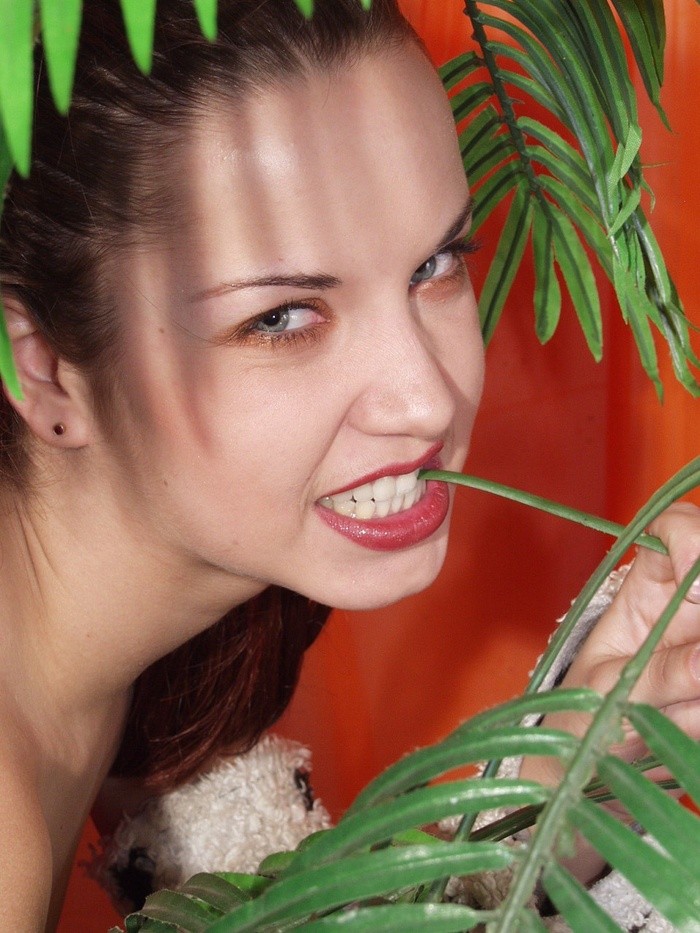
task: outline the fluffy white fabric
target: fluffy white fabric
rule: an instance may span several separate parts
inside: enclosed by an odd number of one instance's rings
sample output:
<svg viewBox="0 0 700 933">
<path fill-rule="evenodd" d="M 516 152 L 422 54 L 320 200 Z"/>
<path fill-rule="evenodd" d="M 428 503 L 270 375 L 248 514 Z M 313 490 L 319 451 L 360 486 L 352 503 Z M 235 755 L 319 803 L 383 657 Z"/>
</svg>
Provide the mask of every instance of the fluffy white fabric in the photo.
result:
<svg viewBox="0 0 700 933">
<path fill-rule="evenodd" d="M 149 799 L 137 816 L 124 819 L 113 837 L 102 841 L 102 850 L 88 870 L 109 892 L 119 907 L 128 913 L 148 890 L 149 879 L 151 890 L 181 885 L 195 873 L 221 871 L 254 872 L 262 860 L 271 853 L 293 849 L 308 835 L 331 825 L 330 817 L 320 801 L 313 801 L 307 779 L 310 771 L 310 751 L 299 744 L 274 735 L 266 735 L 249 753 L 219 761 L 215 767 L 192 782 L 162 796 Z"/>
</svg>

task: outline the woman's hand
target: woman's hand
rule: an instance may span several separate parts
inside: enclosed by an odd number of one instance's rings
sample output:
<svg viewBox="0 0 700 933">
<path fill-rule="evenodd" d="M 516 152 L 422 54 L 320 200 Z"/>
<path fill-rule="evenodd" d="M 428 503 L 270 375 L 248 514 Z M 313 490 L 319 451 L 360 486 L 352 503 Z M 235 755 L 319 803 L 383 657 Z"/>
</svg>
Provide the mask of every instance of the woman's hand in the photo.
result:
<svg viewBox="0 0 700 933">
<path fill-rule="evenodd" d="M 669 552 L 669 557 L 641 547 L 616 597 L 581 647 L 562 683 L 565 687 L 587 687 L 605 694 L 615 685 L 624 666 L 639 649 L 700 553 L 700 509 L 688 503 L 676 503 L 651 524 L 649 531 L 661 538 Z M 656 706 L 693 738 L 700 739 L 700 582 L 696 580 L 663 636 L 643 674 L 632 692 L 631 699 Z M 528 759 L 523 764 L 522 775 L 548 784 L 557 784 L 561 778 L 561 763 L 555 759 Z M 569 866 L 582 881 L 592 881 L 605 866 L 595 851 L 583 843 Z M 562 729 L 580 736 L 585 732 L 591 717 L 562 713 L 549 716 L 544 720 L 548 727 Z M 640 737 L 628 726 L 623 742 L 611 750 L 628 761 L 643 757 L 647 751 Z M 612 803 L 607 808 L 624 821 L 629 819 L 623 808 Z M 658 780 L 668 775 L 656 770 L 649 775 Z"/>
<path fill-rule="evenodd" d="M 686 574 L 700 554 L 700 509 L 688 503 L 675 503 L 650 526 L 650 532 L 659 536 L 669 550 L 669 557 L 641 547 L 611 607 L 602 617 L 580 650 L 564 680 L 565 686 L 586 686 L 605 694 L 614 686 L 623 667 L 637 651 L 658 619 Z M 693 738 L 700 739 L 700 581 L 695 582 L 666 631 L 632 694 L 633 700 L 650 704 L 660 709 Z M 628 760 L 644 754 L 644 746 L 631 732 L 618 752 Z M 561 720 L 556 724 L 567 728 Z"/>
</svg>

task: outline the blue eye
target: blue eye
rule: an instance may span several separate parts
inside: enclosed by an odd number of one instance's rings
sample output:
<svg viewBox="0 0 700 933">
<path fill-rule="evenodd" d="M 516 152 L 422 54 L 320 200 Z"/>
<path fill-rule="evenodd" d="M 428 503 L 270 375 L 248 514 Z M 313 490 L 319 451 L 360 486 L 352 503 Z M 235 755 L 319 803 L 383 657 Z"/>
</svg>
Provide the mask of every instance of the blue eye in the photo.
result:
<svg viewBox="0 0 700 933">
<path fill-rule="evenodd" d="M 290 310 L 281 308 L 271 311 L 263 317 L 258 319 L 254 325 L 254 330 L 265 333 L 278 333 L 283 332 L 287 329 L 290 318 Z"/>
<path fill-rule="evenodd" d="M 280 334 L 290 331 L 295 331 L 313 325 L 321 320 L 320 316 L 317 311 L 309 307 L 289 305 L 276 308 L 257 318 L 251 328 L 254 332 L 266 334 Z"/>
<path fill-rule="evenodd" d="M 461 258 L 466 250 L 461 247 L 453 246 L 433 255 L 415 271 L 410 281 L 410 286 L 415 286 L 433 279 L 448 275 L 456 270 L 462 260 Z"/>
<path fill-rule="evenodd" d="M 410 283 L 412 285 L 416 285 L 421 283 L 430 279 L 435 275 L 435 271 L 437 267 L 437 257 L 433 256 L 428 261 L 424 263 L 416 270 L 411 278 Z"/>
<path fill-rule="evenodd" d="M 468 235 L 452 243 L 433 255 L 429 259 L 416 269 L 410 280 L 410 285 L 414 287 L 428 281 L 455 273 L 461 268 L 463 270 L 466 255 L 475 252 L 477 247 L 472 239 Z"/>
</svg>

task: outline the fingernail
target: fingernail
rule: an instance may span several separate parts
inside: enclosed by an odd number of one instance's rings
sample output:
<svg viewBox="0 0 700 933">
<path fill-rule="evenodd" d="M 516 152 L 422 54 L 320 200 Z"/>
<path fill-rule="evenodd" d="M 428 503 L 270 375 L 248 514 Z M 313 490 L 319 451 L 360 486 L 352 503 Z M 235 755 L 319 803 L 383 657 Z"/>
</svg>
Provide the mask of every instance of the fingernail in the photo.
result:
<svg viewBox="0 0 700 933">
<path fill-rule="evenodd" d="M 692 652 L 690 659 L 690 667 L 691 673 L 695 680 L 700 681 L 700 645 Z"/>
<path fill-rule="evenodd" d="M 693 583 L 687 593 L 686 598 L 690 601 L 696 603 L 700 603 L 700 577 L 698 577 Z"/>
</svg>

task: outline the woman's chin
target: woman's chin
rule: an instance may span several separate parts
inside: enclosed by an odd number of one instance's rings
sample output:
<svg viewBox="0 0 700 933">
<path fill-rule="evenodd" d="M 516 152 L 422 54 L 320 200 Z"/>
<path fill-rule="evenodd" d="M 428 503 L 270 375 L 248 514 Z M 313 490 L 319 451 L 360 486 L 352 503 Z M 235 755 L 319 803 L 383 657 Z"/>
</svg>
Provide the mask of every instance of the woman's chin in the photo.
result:
<svg viewBox="0 0 700 933">
<path fill-rule="evenodd" d="M 334 585 L 324 586 L 326 593 L 312 596 L 316 600 L 337 609 L 349 611 L 368 611 L 380 609 L 423 591 L 435 581 L 444 563 L 448 533 L 440 531 L 432 540 L 401 552 L 381 556 L 370 566 L 364 565 L 361 571 L 353 573 L 351 567 L 347 567 L 346 572 L 337 575 Z"/>
</svg>

